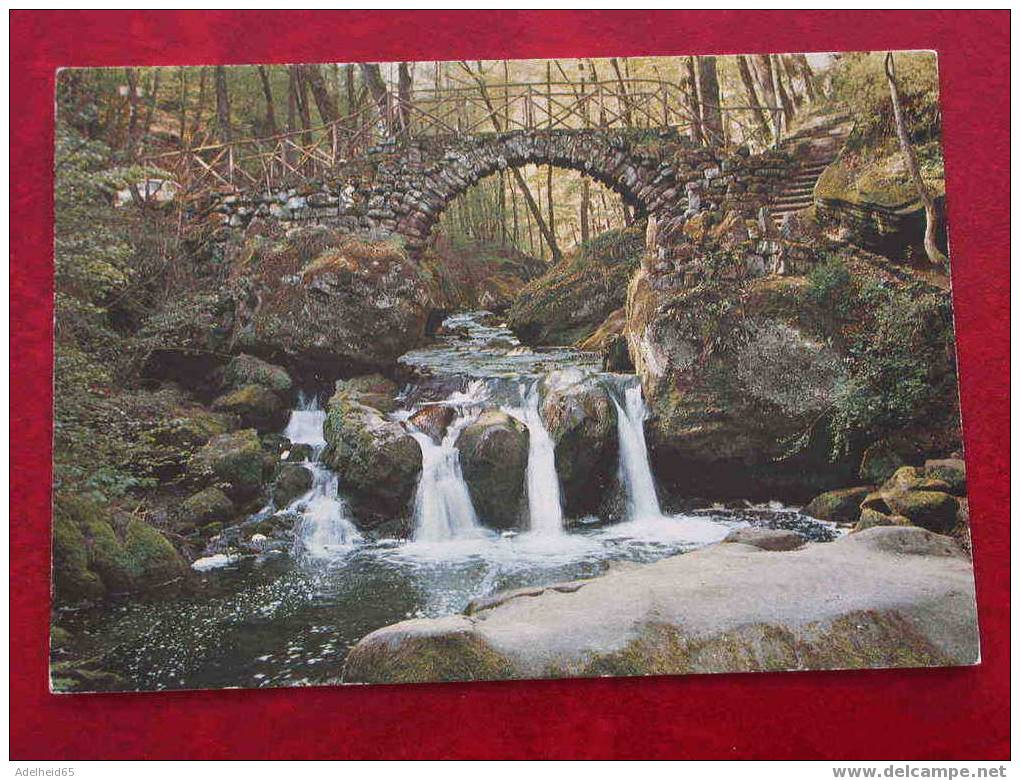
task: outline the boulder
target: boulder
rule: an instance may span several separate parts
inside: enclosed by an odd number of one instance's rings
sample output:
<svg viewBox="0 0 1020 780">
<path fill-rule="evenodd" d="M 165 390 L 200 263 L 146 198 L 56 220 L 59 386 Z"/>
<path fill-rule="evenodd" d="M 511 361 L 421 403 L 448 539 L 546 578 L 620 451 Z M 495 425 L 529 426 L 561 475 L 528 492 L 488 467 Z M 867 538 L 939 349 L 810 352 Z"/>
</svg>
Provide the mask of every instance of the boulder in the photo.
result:
<svg viewBox="0 0 1020 780">
<path fill-rule="evenodd" d="M 314 451 L 311 445 L 305 444 L 292 444 L 283 454 L 283 461 L 290 463 L 303 463 L 311 460 Z"/>
<path fill-rule="evenodd" d="M 235 505 L 219 487 L 211 486 L 189 497 L 171 514 L 175 527 L 182 532 L 188 532 L 214 522 L 227 523 L 236 516 L 237 512 Z"/>
<path fill-rule="evenodd" d="M 794 531 L 749 527 L 735 529 L 729 533 L 723 541 L 725 543 L 735 543 L 747 545 L 768 551 L 786 551 L 799 549 L 805 545 L 805 539 Z"/>
<path fill-rule="evenodd" d="M 346 392 L 338 391 L 329 401 L 324 433 L 328 445 L 322 456 L 323 460 L 342 475 L 345 493 L 351 500 L 357 522 L 364 527 L 371 527 L 396 517 L 407 516 L 421 470 L 422 458 L 420 446 L 400 423 L 386 419 L 379 410 L 355 400 Z"/>
<path fill-rule="evenodd" d="M 274 505 L 279 509 L 287 507 L 297 498 L 310 490 L 313 482 L 313 477 L 311 471 L 303 466 L 289 463 L 282 463 L 278 468 L 272 486 L 272 497 Z"/>
<path fill-rule="evenodd" d="M 232 336 L 235 347 L 251 353 L 276 355 L 294 372 L 322 379 L 322 365 L 383 369 L 391 368 L 399 356 L 424 342 L 430 303 L 429 278 L 407 255 L 398 240 L 375 240 L 320 226 L 304 227 L 286 231 L 273 225 L 270 235 L 252 235 L 232 258 L 230 289 L 236 312 Z"/>
<path fill-rule="evenodd" d="M 291 390 L 293 384 L 290 376 L 284 368 L 272 364 L 250 355 L 243 354 L 233 357 L 224 369 L 223 376 L 223 388 L 228 389 L 237 389 L 247 385 L 259 385 L 281 393 L 285 393 Z"/>
<path fill-rule="evenodd" d="M 608 391 L 597 377 L 573 368 L 548 373 L 540 385 L 541 417 L 555 445 L 555 461 L 560 480 L 565 511 L 571 516 L 581 516 L 595 511 L 616 483 L 618 441 L 614 406 Z"/>
<path fill-rule="evenodd" d="M 949 533 L 956 524 L 959 505 L 956 498 L 946 493 L 927 490 L 911 490 L 900 492 L 893 492 L 885 495 L 885 500 L 893 512 L 906 518 L 915 525 L 937 533 Z"/>
<path fill-rule="evenodd" d="M 452 407 L 440 405 L 428 405 L 411 416 L 408 422 L 430 437 L 437 443 L 441 443 L 450 424 L 456 415 Z"/>
<path fill-rule="evenodd" d="M 189 468 L 194 477 L 204 480 L 212 480 L 224 484 L 227 495 L 235 499 L 247 500 L 257 494 L 263 485 L 265 462 L 264 454 L 256 430 L 249 428 L 214 437 L 192 457 Z"/>
<path fill-rule="evenodd" d="M 149 590 L 181 577 L 186 570 L 185 564 L 169 541 L 157 530 L 138 518 L 130 515 L 116 515 L 106 506 L 78 496 L 58 496 L 54 502 L 54 533 L 53 556 L 55 597 L 60 604 L 100 598 L 109 594 Z"/>
<path fill-rule="evenodd" d="M 243 426 L 266 431 L 277 431 L 286 425 L 289 411 L 277 393 L 265 386 L 256 384 L 248 384 L 219 397 L 213 401 L 212 406 L 214 410 L 238 415 Z"/>
<path fill-rule="evenodd" d="M 943 459 L 926 460 L 924 470 L 925 476 L 946 483 L 948 492 L 955 496 L 961 497 L 966 495 L 966 467 L 963 459 L 949 458 Z"/>
<path fill-rule="evenodd" d="M 855 524 L 859 518 L 861 502 L 873 491 L 874 487 L 855 487 L 825 492 L 815 497 L 804 509 L 805 513 L 819 519 L 846 525 Z"/>
<path fill-rule="evenodd" d="M 954 541 L 916 527 L 871 528 L 830 543 L 808 545 L 799 551 L 766 553 L 743 544 L 721 544 L 649 564 L 619 567 L 599 577 L 493 598 L 470 614 L 404 621 L 372 632 L 351 649 L 342 672 L 342 682 L 400 682 L 577 676 L 669 674 L 955 665 L 977 663 L 979 652 L 972 566 Z"/>
<path fill-rule="evenodd" d="M 507 529 L 521 527 L 521 508 L 525 499 L 525 486 L 528 455 L 528 434 L 522 425 L 502 411 L 486 411 L 459 433 L 456 445 L 460 453 L 460 460 L 463 476 L 468 485 L 473 504 L 484 525 L 499 529 Z"/>
<path fill-rule="evenodd" d="M 866 508 L 861 510 L 859 519 L 851 532 L 855 533 L 875 527 L 892 526 L 907 526 L 912 525 L 910 520 L 900 515 L 888 514 L 873 509 Z"/>
</svg>

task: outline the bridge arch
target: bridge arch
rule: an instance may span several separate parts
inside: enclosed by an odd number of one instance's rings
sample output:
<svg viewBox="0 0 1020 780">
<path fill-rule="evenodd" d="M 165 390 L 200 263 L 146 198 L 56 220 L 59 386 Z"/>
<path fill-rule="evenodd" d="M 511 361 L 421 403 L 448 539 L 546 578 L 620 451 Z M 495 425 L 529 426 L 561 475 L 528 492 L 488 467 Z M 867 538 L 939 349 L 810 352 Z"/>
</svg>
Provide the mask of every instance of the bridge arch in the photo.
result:
<svg viewBox="0 0 1020 780">
<path fill-rule="evenodd" d="M 665 208 L 676 209 L 679 191 L 673 169 L 668 163 L 649 155 L 637 153 L 617 134 L 584 132 L 536 132 L 532 131 L 481 138 L 447 148 L 430 162 L 420 148 L 410 149 L 393 162 L 380 166 L 369 203 L 389 203 L 395 216 L 395 231 L 403 236 L 412 251 L 424 246 L 441 215 L 452 201 L 483 179 L 500 171 L 532 164 L 552 166 L 581 172 L 615 192 L 641 213 L 654 214 Z"/>
</svg>

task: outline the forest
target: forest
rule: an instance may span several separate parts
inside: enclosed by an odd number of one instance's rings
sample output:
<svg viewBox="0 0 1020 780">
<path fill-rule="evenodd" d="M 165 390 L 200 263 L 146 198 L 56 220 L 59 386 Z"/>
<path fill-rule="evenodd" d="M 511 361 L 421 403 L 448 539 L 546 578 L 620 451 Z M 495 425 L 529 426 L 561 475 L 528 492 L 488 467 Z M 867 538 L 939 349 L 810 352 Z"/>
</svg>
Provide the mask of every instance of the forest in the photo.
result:
<svg viewBox="0 0 1020 780">
<path fill-rule="evenodd" d="M 658 566 L 667 585 L 684 553 L 730 541 L 780 552 L 807 547 L 877 572 L 861 599 L 876 599 L 896 568 L 877 551 L 840 541 L 881 529 L 924 529 L 965 559 L 970 545 L 956 378 L 936 57 L 923 51 L 484 61 L 228 65 L 65 69 L 58 74 L 55 163 L 54 500 L 52 676 L 53 690 L 74 691 L 742 670 L 679 653 L 679 616 L 662 637 L 620 627 L 633 644 L 574 648 L 563 658 L 532 657 L 532 648 L 497 649 L 481 634 L 439 650 L 420 636 L 392 656 L 369 639 L 406 619 L 463 619 L 481 608 L 503 616 L 517 588 L 535 588 L 543 601 L 558 583 L 602 575 L 624 563 Z M 972 647 L 938 645 L 938 625 L 911 647 L 882 601 L 873 628 L 882 641 L 840 655 L 846 614 L 810 639 L 813 668 L 960 661 Z M 960 571 L 937 571 L 916 586 L 960 594 Z M 806 570 L 797 597 L 811 613 L 827 586 Z M 750 668 L 789 667 L 788 646 L 771 647 Z M 719 647 L 748 641 L 719 629 Z M 555 634 L 555 608 L 536 625 Z M 966 610 L 947 596 L 947 614 Z"/>
</svg>

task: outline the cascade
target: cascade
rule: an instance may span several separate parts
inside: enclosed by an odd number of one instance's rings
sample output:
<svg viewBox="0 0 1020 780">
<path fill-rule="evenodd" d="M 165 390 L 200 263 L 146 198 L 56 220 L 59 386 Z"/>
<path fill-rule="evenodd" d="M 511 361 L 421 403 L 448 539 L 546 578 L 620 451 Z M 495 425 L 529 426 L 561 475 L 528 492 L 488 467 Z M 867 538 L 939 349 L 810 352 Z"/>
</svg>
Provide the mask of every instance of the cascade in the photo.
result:
<svg viewBox="0 0 1020 780">
<path fill-rule="evenodd" d="M 619 478 L 627 497 L 627 520 L 634 521 L 662 518 L 644 434 L 644 422 L 648 414 L 642 395 L 641 384 L 634 382 L 624 388 L 622 405 L 617 399 L 615 393 L 611 396 L 616 409 L 617 425 L 619 444 Z"/>
<path fill-rule="evenodd" d="M 526 481 L 531 532 L 540 535 L 558 535 L 563 533 L 563 516 L 559 480 L 555 467 L 554 443 L 542 420 L 539 408 L 538 382 L 528 389 L 520 407 L 504 409 L 507 413 L 519 420 L 526 426 L 529 434 L 529 448 Z"/>
<path fill-rule="evenodd" d="M 305 444 L 312 447 L 312 455 L 309 463 L 301 464 L 312 473 L 312 486 L 308 492 L 294 501 L 290 506 L 302 515 L 295 527 L 294 549 L 296 553 L 324 558 L 339 548 L 345 548 L 362 539 L 351 519 L 348 506 L 339 492 L 339 478 L 320 459 L 326 443 L 322 433 L 326 415 L 315 397 L 308 399 L 301 397 L 297 407 L 292 412 L 284 434 L 294 444 Z"/>
</svg>

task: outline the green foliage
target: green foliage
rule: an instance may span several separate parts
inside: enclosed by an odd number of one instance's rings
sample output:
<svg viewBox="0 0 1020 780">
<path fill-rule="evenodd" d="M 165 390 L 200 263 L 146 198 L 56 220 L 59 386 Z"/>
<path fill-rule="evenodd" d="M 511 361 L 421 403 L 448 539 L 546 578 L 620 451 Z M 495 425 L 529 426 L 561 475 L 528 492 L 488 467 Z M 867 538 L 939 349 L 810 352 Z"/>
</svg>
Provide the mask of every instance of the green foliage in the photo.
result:
<svg viewBox="0 0 1020 780">
<path fill-rule="evenodd" d="M 829 257 L 812 268 L 808 275 L 808 286 L 805 294 L 810 301 L 840 317 L 846 316 L 853 304 L 853 288 L 850 272 L 840 257 Z"/>
<path fill-rule="evenodd" d="M 950 298 L 947 294 L 915 286 L 892 290 L 871 285 L 863 291 L 862 298 L 875 307 L 871 327 L 863 329 L 851 349 L 851 375 L 834 406 L 831 424 L 835 456 L 847 452 L 857 443 L 876 440 L 889 434 L 914 426 L 936 424 L 957 415 L 957 396 L 953 324 Z"/>
</svg>

